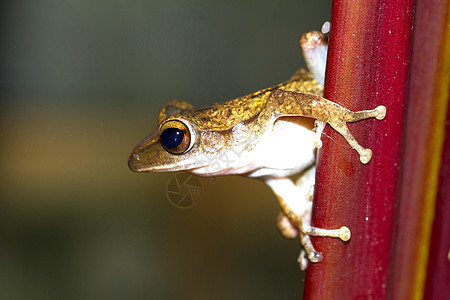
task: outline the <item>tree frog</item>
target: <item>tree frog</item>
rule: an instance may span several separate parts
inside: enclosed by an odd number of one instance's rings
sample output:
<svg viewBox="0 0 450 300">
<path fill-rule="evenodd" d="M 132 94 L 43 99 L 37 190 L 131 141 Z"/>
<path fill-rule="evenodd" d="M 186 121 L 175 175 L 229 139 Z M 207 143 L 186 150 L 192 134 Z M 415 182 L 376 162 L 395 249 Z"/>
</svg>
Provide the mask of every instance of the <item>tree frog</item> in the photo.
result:
<svg viewBox="0 0 450 300">
<path fill-rule="evenodd" d="M 281 212 L 278 218 L 278 226 L 282 234 L 288 238 L 300 237 L 302 249 L 298 260 L 302 269 L 306 268 L 308 260 L 315 263 L 322 259 L 322 254 L 314 249 L 309 236 L 320 236 L 338 238 L 344 241 L 350 240 L 350 231 L 345 225 L 338 229 L 323 229 L 310 226 L 314 182 L 316 149 L 321 147 L 321 135 L 325 125 L 328 124 L 342 135 L 353 149 L 357 151 L 363 164 L 368 163 L 372 155 L 371 150 L 363 148 L 352 135 L 346 126 L 346 122 L 353 122 L 374 117 L 379 120 L 385 118 L 386 110 L 385 106 L 379 106 L 374 109 L 354 112 L 322 97 L 328 42 L 324 35 L 316 31 L 303 34 L 299 41 L 309 70 L 300 69 L 288 81 L 252 94 L 207 107 L 195 108 L 188 103 L 177 100 L 170 102 L 161 109 L 158 118 L 159 127 L 136 146 L 129 158 L 128 163 L 130 169 L 136 172 L 161 172 L 184 171 L 200 176 L 207 177 L 227 175 L 239 175 L 263 180 L 275 193 L 281 206 Z M 299 179 L 296 184 L 288 177 L 301 172 Z"/>
</svg>

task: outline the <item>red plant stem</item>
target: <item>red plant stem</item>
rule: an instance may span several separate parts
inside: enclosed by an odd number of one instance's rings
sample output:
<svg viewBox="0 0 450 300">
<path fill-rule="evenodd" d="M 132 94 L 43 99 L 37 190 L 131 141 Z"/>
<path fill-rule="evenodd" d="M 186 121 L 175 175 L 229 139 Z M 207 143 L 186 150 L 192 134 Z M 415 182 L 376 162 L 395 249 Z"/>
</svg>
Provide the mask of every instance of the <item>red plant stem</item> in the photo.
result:
<svg viewBox="0 0 450 300">
<path fill-rule="evenodd" d="M 450 249 L 450 105 L 447 110 L 446 135 L 443 150 L 439 180 L 439 188 L 435 208 L 435 215 L 429 253 L 427 276 L 425 290 L 425 295 L 424 299 L 444 299 L 450 295 L 450 286 L 448 282 L 450 278 L 450 261 L 448 257 Z"/>
<path fill-rule="evenodd" d="M 387 117 L 382 121 L 371 119 L 348 125 L 360 144 L 373 150 L 373 158 L 366 166 L 361 163 L 356 152 L 349 147 L 341 136 L 327 126 L 322 148 L 318 156 L 315 196 L 312 221 L 315 226 L 323 228 L 338 228 L 344 225 L 349 226 L 353 236 L 347 243 L 331 238 L 312 238 L 317 250 L 322 251 L 324 258 L 322 262 L 309 265 L 306 275 L 304 299 L 384 299 L 387 294 L 395 203 L 399 173 L 404 114 L 408 75 L 409 49 L 412 24 L 413 0 L 395 0 L 375 1 L 367 0 L 333 0 L 325 90 L 325 97 L 353 110 L 371 109 L 381 104 L 387 106 Z"/>
<path fill-rule="evenodd" d="M 400 194 L 396 245 L 393 252 L 395 264 L 391 281 L 393 299 L 422 299 L 424 295 L 426 274 L 428 278 L 427 299 L 448 299 L 450 278 L 448 254 L 450 246 L 450 231 L 449 192 L 446 192 L 446 183 L 450 181 L 444 170 L 449 167 L 444 163 L 449 155 L 447 147 L 442 154 L 445 132 L 445 122 L 449 98 L 450 74 L 450 0 L 416 0 L 416 8 L 407 117 L 407 124 L 405 134 Z M 438 212 L 434 225 L 433 240 L 431 235 L 435 211 Z M 439 192 L 439 173 L 441 169 L 441 183 Z"/>
</svg>

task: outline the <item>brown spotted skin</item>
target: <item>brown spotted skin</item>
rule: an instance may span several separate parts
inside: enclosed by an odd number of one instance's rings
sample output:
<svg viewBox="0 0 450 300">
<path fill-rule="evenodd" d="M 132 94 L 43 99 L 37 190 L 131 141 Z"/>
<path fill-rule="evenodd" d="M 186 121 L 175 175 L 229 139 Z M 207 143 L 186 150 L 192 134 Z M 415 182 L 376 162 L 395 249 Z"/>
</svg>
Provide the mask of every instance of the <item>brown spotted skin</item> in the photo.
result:
<svg viewBox="0 0 450 300">
<path fill-rule="evenodd" d="M 240 123 L 255 117 L 263 111 L 267 104 L 272 93 L 279 89 L 300 92 L 308 94 L 317 94 L 321 95 L 323 91 L 322 87 L 314 80 L 312 74 L 303 69 L 299 69 L 296 73 L 290 80 L 282 84 L 259 91 L 255 93 L 217 104 L 205 107 L 190 109 L 192 110 L 184 110 L 180 113 L 171 115 L 170 118 L 182 117 L 191 120 L 195 120 L 196 125 L 200 131 L 208 130 L 221 131 L 230 129 Z M 160 114 L 160 123 L 164 122 L 167 118 L 161 118 L 162 114 L 168 116 L 165 112 Z M 187 107 L 185 104 L 183 107 Z"/>
</svg>

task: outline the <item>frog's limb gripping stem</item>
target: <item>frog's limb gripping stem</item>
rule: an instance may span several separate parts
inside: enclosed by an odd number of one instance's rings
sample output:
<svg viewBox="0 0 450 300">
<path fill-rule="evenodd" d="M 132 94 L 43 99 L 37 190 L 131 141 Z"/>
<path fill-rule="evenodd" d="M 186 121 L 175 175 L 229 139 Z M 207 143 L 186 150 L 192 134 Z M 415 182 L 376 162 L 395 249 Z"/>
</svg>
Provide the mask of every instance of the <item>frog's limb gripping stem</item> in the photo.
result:
<svg viewBox="0 0 450 300">
<path fill-rule="evenodd" d="M 305 224 L 306 220 L 305 219 L 304 223 L 300 226 L 301 228 L 294 227 L 289 219 L 284 213 L 280 213 L 277 219 L 277 226 L 280 231 L 285 238 L 292 239 L 296 238 L 300 232 L 301 236 L 302 244 L 309 249 L 308 253 L 314 257 L 318 257 L 314 248 L 311 244 L 306 238 L 302 237 L 302 235 L 313 236 L 329 237 L 338 238 L 343 241 L 347 241 L 351 238 L 351 233 L 347 226 L 343 226 L 339 229 L 333 229 L 331 230 L 314 227 Z"/>
<path fill-rule="evenodd" d="M 351 235 L 349 229 L 344 226 L 339 229 L 323 229 L 310 226 L 311 214 L 312 207 L 313 185 L 315 172 L 314 166 L 304 173 L 302 177 L 298 180 L 299 185 L 297 186 L 288 178 L 274 178 L 266 179 L 266 184 L 269 185 L 277 196 L 283 212 L 278 216 L 278 226 L 282 234 L 286 237 L 291 239 L 299 235 L 304 252 L 300 252 L 299 261 L 302 271 L 306 268 L 307 261 L 305 256 L 312 262 L 317 262 L 321 261 L 323 257 L 321 253 L 316 251 L 311 241 L 310 236 L 317 236 L 338 238 L 344 241 L 348 241 Z"/>
<path fill-rule="evenodd" d="M 372 156 L 372 152 L 370 149 L 366 149 L 361 146 L 356 140 L 350 132 L 348 128 L 345 123 L 329 123 L 332 128 L 333 128 L 343 136 L 347 141 L 351 147 L 357 151 L 360 156 L 360 160 L 363 164 L 367 164 L 370 160 Z"/>
<path fill-rule="evenodd" d="M 322 260 L 322 254 L 314 249 L 309 236 L 317 236 L 339 238 L 343 241 L 347 241 L 351 238 L 351 233 L 348 227 L 343 226 L 339 229 L 325 229 L 314 227 L 310 225 L 311 222 L 312 204 L 314 192 L 314 185 L 309 186 L 309 190 L 305 196 L 308 205 L 305 207 L 305 211 L 303 219 L 303 222 L 300 222 L 300 237 L 302 245 L 306 252 L 308 259 L 312 262 L 318 262 Z M 300 179 L 296 182 L 299 189 L 301 191 L 303 187 L 298 184 L 304 184 L 304 180 Z M 305 262 L 299 261 L 301 269 Z M 299 259 L 301 261 L 302 254 L 301 252 Z"/>
<path fill-rule="evenodd" d="M 320 262 L 323 258 L 323 254 L 317 251 L 316 251 L 311 242 L 309 235 L 302 233 L 300 235 L 300 240 L 309 260 L 314 263 L 316 262 Z"/>
<path fill-rule="evenodd" d="M 351 233 L 348 227 L 344 226 L 340 227 L 342 228 L 332 230 L 324 229 L 319 228 L 310 226 L 303 225 L 301 229 L 301 232 L 308 235 L 312 236 L 331 237 L 338 238 L 342 240 L 343 241 L 347 241 L 351 238 Z"/>
<path fill-rule="evenodd" d="M 369 162 L 372 156 L 372 150 L 364 148 L 359 144 L 348 129 L 346 122 L 354 122 L 374 117 L 380 121 L 386 116 L 386 109 L 383 105 L 373 109 L 354 112 L 345 108 L 338 104 L 317 95 L 309 94 L 279 89 L 271 93 L 266 109 L 266 114 L 272 114 L 272 116 L 265 116 L 260 120 L 266 120 L 271 117 L 275 119 L 282 116 L 303 116 L 315 118 L 319 121 L 327 123 L 337 131 L 345 138 L 352 148 L 356 150 L 360 156 L 361 162 L 365 164 Z"/>
<path fill-rule="evenodd" d="M 311 230 L 308 230 L 312 227 L 303 226 L 299 226 L 303 228 L 301 230 L 293 225 L 287 216 L 283 212 L 279 214 L 277 225 L 279 229 L 283 236 L 289 239 L 292 239 L 300 235 L 300 241 L 303 248 L 300 253 L 298 260 L 301 270 L 305 270 L 307 265 L 307 261 L 309 260 L 312 262 L 318 262 L 322 260 L 323 256 L 320 252 L 316 251 L 309 237 Z M 323 235 L 319 236 L 328 236 L 326 230 L 318 228 L 313 228 L 316 230 L 322 230 Z M 331 230 L 333 233 L 333 237 L 336 237 L 334 233 L 338 230 Z M 304 228 L 307 231 L 303 231 Z"/>
<path fill-rule="evenodd" d="M 378 106 L 377 108 L 370 110 L 366 110 L 354 112 L 350 111 L 343 115 L 342 119 L 338 118 L 329 122 L 330 126 L 334 128 L 337 131 L 345 138 L 352 148 L 356 150 L 360 156 L 360 161 L 364 164 L 368 163 L 372 156 L 372 150 L 363 148 L 356 140 L 350 132 L 346 124 L 348 122 L 354 122 L 374 117 L 379 120 L 381 120 L 385 117 L 386 113 L 386 107 L 382 106 Z"/>
<path fill-rule="evenodd" d="M 319 262 L 324 258 L 321 252 L 316 251 L 312 244 L 310 236 L 314 234 L 309 234 L 305 232 L 300 232 L 300 240 L 303 248 L 300 252 L 298 259 L 299 266 L 303 271 L 307 268 L 308 260 L 314 263 Z M 344 226 L 337 230 L 324 230 L 329 232 L 332 231 L 339 231 L 345 228 L 344 232 L 348 232 L 348 240 L 350 237 L 350 232 L 348 228 Z M 337 236 L 325 235 L 320 235 L 318 236 L 333 237 Z M 318 229 L 320 228 L 315 228 Z M 323 230 L 325 229 L 320 229 Z"/>
<path fill-rule="evenodd" d="M 311 185 L 308 194 L 305 196 L 309 204 L 305 212 L 305 219 L 303 223 L 301 228 L 301 232 L 308 235 L 313 236 L 332 237 L 341 239 L 343 241 L 347 241 L 351 238 L 351 233 L 348 227 L 344 226 L 338 229 L 331 229 L 333 230 L 319 228 L 311 226 L 310 225 L 312 209 L 312 204 L 314 193 L 314 185 Z M 297 187 L 299 182 L 297 181 Z"/>
</svg>

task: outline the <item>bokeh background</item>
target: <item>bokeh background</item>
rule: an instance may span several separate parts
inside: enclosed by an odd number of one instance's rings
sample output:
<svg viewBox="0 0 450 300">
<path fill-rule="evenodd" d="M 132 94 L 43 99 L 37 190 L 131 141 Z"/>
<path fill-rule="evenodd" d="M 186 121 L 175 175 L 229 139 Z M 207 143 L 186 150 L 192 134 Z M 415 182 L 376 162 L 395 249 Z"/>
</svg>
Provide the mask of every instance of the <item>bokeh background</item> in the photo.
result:
<svg viewBox="0 0 450 300">
<path fill-rule="evenodd" d="M 170 204 L 166 195 L 167 184 L 174 174 L 136 174 L 128 170 L 127 159 L 133 147 L 156 127 L 156 115 L 162 105 L 175 98 L 188 101 L 197 106 L 230 99 L 282 82 L 304 63 L 298 47 L 298 38 L 302 33 L 319 28 L 329 17 L 331 1 L 210 1 L 206 0 L 98 1 L 15 0 L 1 2 L 0 41 L 0 110 L 0 299 L 231 299 L 297 299 L 301 298 L 303 275 L 295 262 L 300 248 L 298 240 L 290 241 L 283 239 L 276 229 L 275 218 L 279 210 L 275 196 L 262 182 L 238 177 L 200 179 L 202 194 L 198 204 L 190 209 L 179 209 Z"/>
</svg>

